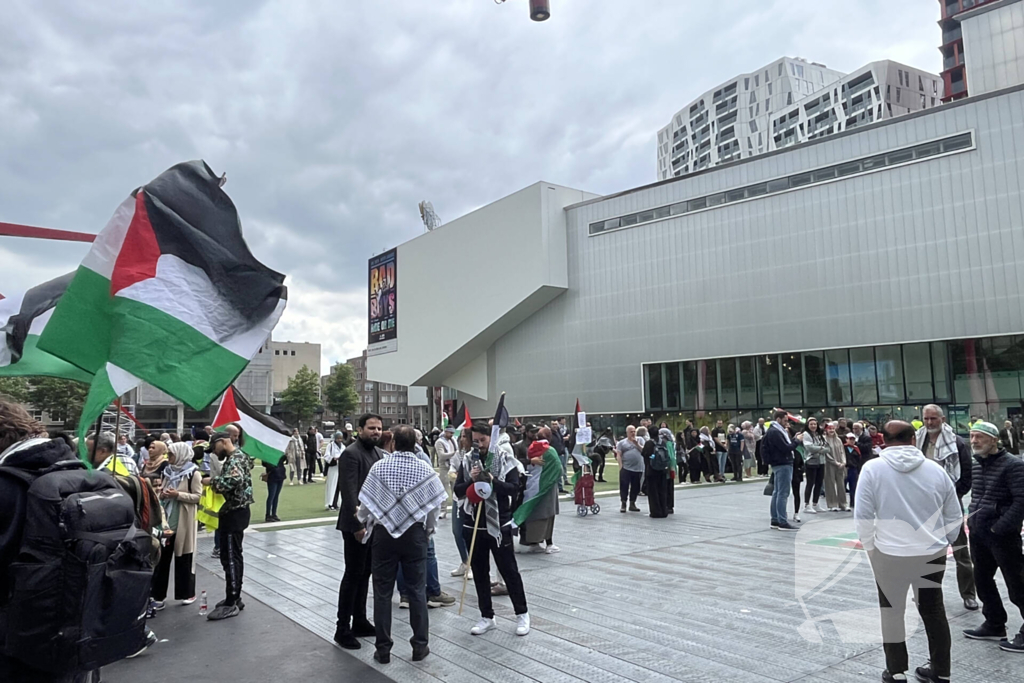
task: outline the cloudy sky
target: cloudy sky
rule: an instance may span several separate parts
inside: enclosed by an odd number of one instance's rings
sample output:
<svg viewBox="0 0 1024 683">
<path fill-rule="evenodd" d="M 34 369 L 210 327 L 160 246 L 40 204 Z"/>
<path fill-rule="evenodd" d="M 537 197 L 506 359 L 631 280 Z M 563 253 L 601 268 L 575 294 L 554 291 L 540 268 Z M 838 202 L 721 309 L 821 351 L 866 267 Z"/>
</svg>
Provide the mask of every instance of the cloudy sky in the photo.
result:
<svg viewBox="0 0 1024 683">
<path fill-rule="evenodd" d="M 716 0 L 552 0 L 552 19 L 540 25 L 529 20 L 526 0 L 497 5 L 491 0 L 219 0 L 212 2 L 169 0 L 96 2 L 7 0 L 0 25 L 0 221 L 96 233 L 127 193 L 179 161 L 203 157 L 217 173 L 228 172 L 227 191 L 239 209 L 247 239 L 258 259 L 289 276 L 290 304 L 274 338 L 322 343 L 324 365 L 358 354 L 366 342 L 366 259 L 423 232 L 416 203 L 429 198 L 443 220 L 450 220 L 541 179 L 603 194 L 655 181 L 657 131 L 685 103 L 708 88 L 783 56 L 800 56 L 847 72 L 873 60 L 890 58 L 937 73 L 940 67 L 936 0 Z M 86 246 L 0 237 L 0 292 L 22 289 L 75 268 Z"/>
</svg>

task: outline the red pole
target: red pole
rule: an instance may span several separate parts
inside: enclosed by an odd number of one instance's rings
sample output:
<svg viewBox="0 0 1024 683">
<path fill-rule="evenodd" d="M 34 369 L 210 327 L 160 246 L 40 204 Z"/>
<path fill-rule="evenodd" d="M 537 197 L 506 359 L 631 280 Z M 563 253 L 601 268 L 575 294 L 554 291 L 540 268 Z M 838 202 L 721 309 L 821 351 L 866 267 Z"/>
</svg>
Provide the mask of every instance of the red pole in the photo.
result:
<svg viewBox="0 0 1024 683">
<path fill-rule="evenodd" d="M 32 238 L 90 243 L 94 241 L 97 236 L 93 234 L 37 227 L 0 222 L 0 236 L 6 236 Z"/>
</svg>

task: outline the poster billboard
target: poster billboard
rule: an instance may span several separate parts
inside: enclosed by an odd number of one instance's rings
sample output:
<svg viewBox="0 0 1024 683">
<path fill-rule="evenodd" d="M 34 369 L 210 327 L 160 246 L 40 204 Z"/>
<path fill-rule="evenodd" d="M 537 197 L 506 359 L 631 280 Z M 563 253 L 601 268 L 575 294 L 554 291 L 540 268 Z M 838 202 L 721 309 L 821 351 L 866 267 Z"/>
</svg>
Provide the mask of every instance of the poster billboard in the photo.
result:
<svg viewBox="0 0 1024 683">
<path fill-rule="evenodd" d="M 372 356 L 397 351 L 397 249 L 392 249 L 369 259 L 369 273 L 368 342 L 367 355 Z"/>
</svg>

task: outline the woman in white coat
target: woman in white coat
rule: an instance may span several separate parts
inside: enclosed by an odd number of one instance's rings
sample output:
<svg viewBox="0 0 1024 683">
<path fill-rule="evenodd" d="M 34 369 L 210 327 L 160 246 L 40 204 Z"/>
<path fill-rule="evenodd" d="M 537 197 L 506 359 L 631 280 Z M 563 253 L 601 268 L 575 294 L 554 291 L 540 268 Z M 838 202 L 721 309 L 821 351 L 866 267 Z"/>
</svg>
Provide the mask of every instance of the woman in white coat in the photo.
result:
<svg viewBox="0 0 1024 683">
<path fill-rule="evenodd" d="M 334 433 L 332 441 L 328 446 L 323 459 L 326 472 L 325 495 L 325 508 L 329 510 L 338 510 L 336 494 L 338 479 L 338 461 L 347 446 L 344 441 L 344 435 L 339 431 Z"/>
</svg>

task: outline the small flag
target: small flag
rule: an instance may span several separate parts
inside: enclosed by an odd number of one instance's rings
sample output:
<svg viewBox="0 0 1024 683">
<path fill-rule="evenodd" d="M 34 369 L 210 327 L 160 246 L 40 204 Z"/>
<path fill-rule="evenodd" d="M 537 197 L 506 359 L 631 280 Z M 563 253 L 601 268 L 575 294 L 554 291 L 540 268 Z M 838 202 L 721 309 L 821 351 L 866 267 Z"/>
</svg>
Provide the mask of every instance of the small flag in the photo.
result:
<svg viewBox="0 0 1024 683">
<path fill-rule="evenodd" d="M 496 453 L 498 446 L 498 441 L 501 430 L 507 427 L 509 422 L 509 414 L 504 404 L 505 394 L 502 391 L 492 423 L 491 434 L 491 442 L 489 448 L 489 453 Z"/>
<path fill-rule="evenodd" d="M 472 425 L 471 419 L 468 410 L 463 402 L 456 414 L 462 416 L 462 421 L 456 431 L 457 437 L 460 437 L 464 430 L 470 429 Z"/>
<path fill-rule="evenodd" d="M 442 432 L 449 424 L 449 420 L 448 415 L 446 412 L 442 412 Z"/>
<path fill-rule="evenodd" d="M 212 426 L 217 429 L 236 422 L 243 431 L 245 436 L 244 452 L 249 456 L 275 465 L 281 460 L 290 441 L 290 433 L 286 425 L 278 419 L 260 412 L 251 406 L 241 393 L 232 386 L 225 391 Z"/>
<path fill-rule="evenodd" d="M 37 286 L 23 293 L 0 298 L 0 376 L 33 376 L 63 378 L 88 384 L 92 382 L 92 374 L 37 348 L 39 336 L 49 320 L 54 308 L 64 293 L 75 273 L 70 273 Z"/>
</svg>

